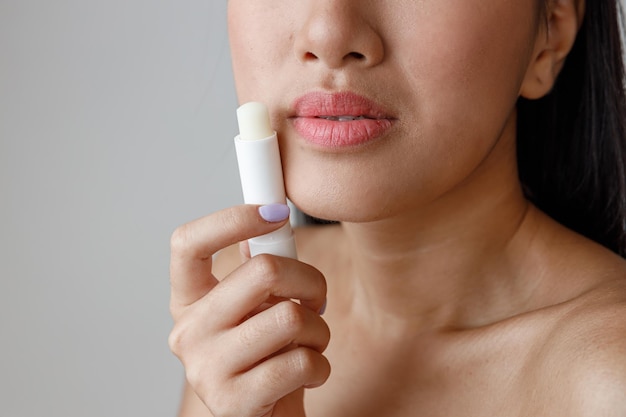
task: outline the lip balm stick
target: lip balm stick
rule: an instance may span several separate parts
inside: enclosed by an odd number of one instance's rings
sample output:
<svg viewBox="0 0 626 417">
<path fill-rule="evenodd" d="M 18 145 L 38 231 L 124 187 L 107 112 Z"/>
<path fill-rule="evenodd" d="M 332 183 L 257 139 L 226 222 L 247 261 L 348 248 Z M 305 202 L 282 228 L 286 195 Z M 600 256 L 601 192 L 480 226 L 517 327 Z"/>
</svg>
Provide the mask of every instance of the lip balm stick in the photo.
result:
<svg viewBox="0 0 626 417">
<path fill-rule="evenodd" d="M 245 204 L 269 205 L 277 203 L 286 204 L 286 198 L 277 137 L 276 133 L 271 127 L 268 109 L 263 103 L 255 102 L 250 102 L 238 107 L 237 114 L 240 134 L 234 138 L 244 199 Z M 293 234 L 290 224 L 288 223 L 279 229 L 268 234 L 249 239 L 249 244 L 251 256 L 263 253 L 292 258 L 297 258 Z"/>
</svg>

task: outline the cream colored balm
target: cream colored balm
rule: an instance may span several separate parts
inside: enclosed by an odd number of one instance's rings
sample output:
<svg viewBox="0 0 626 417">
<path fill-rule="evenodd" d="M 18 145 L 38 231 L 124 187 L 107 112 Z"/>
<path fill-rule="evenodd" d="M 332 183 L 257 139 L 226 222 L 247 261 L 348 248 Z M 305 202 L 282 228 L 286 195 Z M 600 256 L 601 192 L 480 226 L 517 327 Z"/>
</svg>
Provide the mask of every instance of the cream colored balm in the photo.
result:
<svg viewBox="0 0 626 417">
<path fill-rule="evenodd" d="M 249 102 L 237 108 L 237 116 L 240 134 L 235 137 L 235 145 L 244 200 L 246 204 L 268 205 L 273 204 L 286 204 L 286 196 L 277 137 L 276 132 L 272 129 L 268 109 L 263 103 L 255 102 Z M 251 257 L 263 253 L 297 259 L 293 233 L 290 224 L 288 223 L 279 229 L 268 234 L 249 239 Z"/>
</svg>

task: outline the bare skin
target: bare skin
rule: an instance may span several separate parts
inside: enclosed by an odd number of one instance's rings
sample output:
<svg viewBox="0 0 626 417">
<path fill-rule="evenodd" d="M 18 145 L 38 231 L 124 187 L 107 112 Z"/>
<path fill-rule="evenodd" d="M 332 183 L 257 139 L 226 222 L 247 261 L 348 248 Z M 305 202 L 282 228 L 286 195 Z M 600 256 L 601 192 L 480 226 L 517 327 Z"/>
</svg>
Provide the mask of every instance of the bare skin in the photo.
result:
<svg viewBox="0 0 626 417">
<path fill-rule="evenodd" d="M 326 319 L 331 327 L 332 339 L 326 354 L 333 366 L 330 379 L 320 388 L 307 392 L 307 415 L 331 415 L 344 416 L 387 415 L 472 416 L 490 415 L 507 416 L 601 415 L 610 409 L 615 415 L 626 415 L 626 376 L 625 357 L 626 337 L 625 270 L 623 261 L 599 248 L 584 248 L 590 244 L 563 231 L 535 209 L 530 209 L 519 232 L 528 227 L 557 229 L 531 238 L 544 241 L 527 251 L 528 261 L 514 264 L 530 274 L 521 279 L 536 283 L 526 291 L 523 287 L 498 289 L 492 294 L 481 286 L 466 294 L 469 306 L 463 313 L 430 306 L 427 314 L 404 317 L 396 311 L 382 315 L 370 306 L 357 307 L 357 298 L 346 297 L 329 303 Z M 333 285 L 329 279 L 329 294 L 356 294 L 363 283 L 354 281 Z M 568 259 L 584 256 L 586 260 L 566 266 L 547 260 L 549 256 Z M 568 247 L 562 252 L 546 256 L 551 245 Z M 332 277 L 345 276 L 345 271 L 329 272 Z M 341 242 L 340 236 L 333 236 L 331 240 Z M 312 232 L 342 234 L 338 231 Z M 598 274 L 588 274 L 591 268 Z"/>
<path fill-rule="evenodd" d="M 541 97 L 550 90 L 572 44 L 583 15 L 583 1 L 551 0 L 545 29 L 532 1 L 502 1 L 485 8 L 482 0 L 402 1 L 385 8 L 382 2 L 306 1 L 296 9 L 288 0 L 260 1 L 230 0 L 230 13 L 234 71 L 241 102 L 256 99 L 268 101 L 280 140 L 288 194 L 296 204 L 315 216 L 340 220 L 342 224 L 297 230 L 299 261 L 267 256 L 241 259 L 236 243 L 281 227 L 283 222 L 269 223 L 260 218 L 256 207 L 239 205 L 179 227 L 172 239 L 172 312 L 175 324 L 169 343 L 186 368 L 188 383 L 180 415 L 225 417 L 478 416 L 626 416 L 626 260 L 554 222 L 524 199 L 518 179 L 515 153 L 516 99 Z M 312 89 L 358 92 L 379 102 L 393 118 L 394 128 L 382 139 L 347 152 L 316 149 L 300 139 L 293 128 L 288 101 Z M 281 25 L 261 24 L 280 18 Z M 325 315 L 317 314 L 328 299 Z"/>
<path fill-rule="evenodd" d="M 621 258 L 558 225 L 530 205 L 518 230 L 506 249 L 515 258 L 516 244 L 526 244 L 527 238 L 535 242 L 524 251 L 524 260 L 511 262 L 521 271 L 528 271 L 515 278 L 522 282 L 533 282 L 528 290 L 524 284 L 512 292 L 510 288 L 490 289 L 478 287 L 464 295 L 468 307 L 462 312 L 416 304 L 395 306 L 393 311 L 376 309 L 377 297 L 367 298 L 367 304 L 357 294 L 364 290 L 362 280 L 354 276 L 349 242 L 344 225 L 303 228 L 297 231 L 301 261 L 317 265 L 328 280 L 328 306 L 323 316 L 333 336 L 325 354 L 333 368 L 329 378 L 321 387 L 307 390 L 303 401 L 307 416 L 395 416 L 418 415 L 441 416 L 626 416 L 626 265 Z M 180 416 L 213 416 L 188 384 Z M 215 268 L 221 276 L 243 262 L 236 246 L 220 253 Z M 416 315 L 410 310 L 427 309 L 427 314 Z"/>
</svg>

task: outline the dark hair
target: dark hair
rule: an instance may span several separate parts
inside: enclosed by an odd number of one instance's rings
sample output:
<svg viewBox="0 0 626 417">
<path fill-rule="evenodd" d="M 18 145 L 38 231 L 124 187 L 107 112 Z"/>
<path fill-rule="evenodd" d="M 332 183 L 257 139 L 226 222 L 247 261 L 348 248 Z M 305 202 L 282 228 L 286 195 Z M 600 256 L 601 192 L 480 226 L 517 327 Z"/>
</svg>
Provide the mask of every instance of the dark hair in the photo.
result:
<svg viewBox="0 0 626 417">
<path fill-rule="evenodd" d="M 576 41 L 551 93 L 538 100 L 518 99 L 518 132 L 517 147 L 520 178 L 528 199 L 557 221 L 601 244 L 626 258 L 626 100 L 623 46 L 623 16 L 618 0 L 592 0 L 586 2 L 585 17 Z"/>
</svg>

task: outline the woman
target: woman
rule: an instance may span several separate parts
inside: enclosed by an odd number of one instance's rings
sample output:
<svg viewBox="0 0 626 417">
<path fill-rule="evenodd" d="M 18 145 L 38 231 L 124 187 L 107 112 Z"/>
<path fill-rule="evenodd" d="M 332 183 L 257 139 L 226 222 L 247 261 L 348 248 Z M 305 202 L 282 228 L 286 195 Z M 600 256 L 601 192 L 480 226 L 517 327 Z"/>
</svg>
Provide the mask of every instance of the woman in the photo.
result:
<svg viewBox="0 0 626 417">
<path fill-rule="evenodd" d="M 626 299 L 625 174 L 626 131 L 622 60 L 616 1 L 550 0 L 402 0 L 383 2 L 349 0 L 265 1 L 230 0 L 229 23 L 234 73 L 240 102 L 263 101 L 269 105 L 280 142 L 287 193 L 297 207 L 317 218 L 338 220 L 336 224 L 297 229 L 299 261 L 264 255 L 248 258 L 230 245 L 281 227 L 288 217 L 285 207 L 236 206 L 180 227 L 173 235 L 171 268 L 173 329 L 169 344 L 186 368 L 188 381 L 181 416 L 626 416 Z"/>
</svg>

